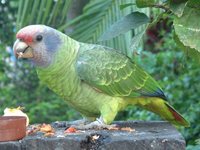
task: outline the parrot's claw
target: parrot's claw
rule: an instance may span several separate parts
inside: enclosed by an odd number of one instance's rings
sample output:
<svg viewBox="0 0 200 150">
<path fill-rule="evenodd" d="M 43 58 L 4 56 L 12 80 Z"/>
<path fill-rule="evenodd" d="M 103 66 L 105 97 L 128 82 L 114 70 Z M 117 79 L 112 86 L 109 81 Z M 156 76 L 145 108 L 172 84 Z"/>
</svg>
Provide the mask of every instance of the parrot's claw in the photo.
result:
<svg viewBox="0 0 200 150">
<path fill-rule="evenodd" d="M 85 130 L 94 129 L 98 130 L 103 129 L 110 129 L 115 128 L 118 126 L 116 124 L 108 125 L 101 121 L 101 119 L 97 119 L 97 120 L 85 125 L 84 124 L 80 125 L 82 124 L 76 125 L 75 125 L 70 126 L 79 130 Z"/>
</svg>

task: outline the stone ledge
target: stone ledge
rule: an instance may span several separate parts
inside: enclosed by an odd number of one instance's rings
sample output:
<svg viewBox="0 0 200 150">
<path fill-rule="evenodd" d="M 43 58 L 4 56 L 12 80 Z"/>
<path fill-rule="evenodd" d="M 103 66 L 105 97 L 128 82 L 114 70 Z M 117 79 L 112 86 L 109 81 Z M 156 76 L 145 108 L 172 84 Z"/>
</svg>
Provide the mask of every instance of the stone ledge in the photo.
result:
<svg viewBox="0 0 200 150">
<path fill-rule="evenodd" d="M 113 130 L 89 130 L 85 132 L 77 133 L 63 134 L 65 128 L 55 128 L 56 132 L 55 136 L 51 137 L 44 137 L 43 134 L 37 134 L 30 136 L 28 136 L 23 139 L 19 141 L 7 142 L 0 142 L 0 150 L 66 150 L 94 150 L 98 149 L 105 150 L 185 150 L 185 141 L 181 134 L 176 130 L 173 126 L 166 122 L 156 122 L 130 121 L 128 122 L 115 122 L 121 127 L 130 127 L 136 130 L 132 132 Z M 97 135 L 100 137 L 96 140 L 92 140 L 91 136 Z M 56 136 L 58 135 L 64 135 L 62 136 Z"/>
</svg>

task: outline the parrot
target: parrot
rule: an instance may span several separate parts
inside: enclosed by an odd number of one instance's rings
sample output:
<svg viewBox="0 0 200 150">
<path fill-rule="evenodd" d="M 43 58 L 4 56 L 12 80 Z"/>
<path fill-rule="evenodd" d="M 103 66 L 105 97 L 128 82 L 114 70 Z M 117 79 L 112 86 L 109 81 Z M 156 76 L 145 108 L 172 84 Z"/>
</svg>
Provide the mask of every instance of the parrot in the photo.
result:
<svg viewBox="0 0 200 150">
<path fill-rule="evenodd" d="M 190 127 L 190 123 L 177 111 L 169 103 L 162 89 L 153 77 L 152 77 L 143 69 L 127 56 L 122 53 L 118 50 L 102 45 L 79 42 L 73 39 L 67 35 L 51 27 L 40 24 L 26 26 L 19 30 L 16 35 L 16 40 L 13 46 L 14 55 L 18 58 L 29 59 L 36 69 L 37 74 L 40 80 L 47 85 L 47 87 L 67 102 L 70 107 L 72 107 L 82 115 L 83 119 L 77 121 L 75 125 L 78 129 L 105 128 L 112 126 L 112 123 L 119 111 L 123 111 L 126 107 L 132 105 L 137 106 L 152 112 L 158 115 L 165 120 L 169 121 L 176 126 Z"/>
</svg>

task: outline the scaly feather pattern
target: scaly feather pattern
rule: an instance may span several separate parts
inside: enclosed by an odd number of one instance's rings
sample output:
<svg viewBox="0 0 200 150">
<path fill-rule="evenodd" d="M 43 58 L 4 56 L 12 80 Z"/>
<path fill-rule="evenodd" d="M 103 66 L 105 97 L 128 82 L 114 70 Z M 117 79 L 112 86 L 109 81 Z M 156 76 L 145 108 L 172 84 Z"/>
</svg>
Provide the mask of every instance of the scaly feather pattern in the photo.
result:
<svg viewBox="0 0 200 150">
<path fill-rule="evenodd" d="M 90 45 L 89 48 L 83 45 L 80 50 L 77 65 L 77 70 L 79 74 L 80 78 L 90 85 L 93 86 L 106 93 L 113 96 L 126 97 L 136 97 L 141 96 L 156 97 L 160 97 L 166 99 L 160 87 L 153 78 L 142 69 L 134 63 L 127 57 L 123 55 L 117 51 L 107 47 Z"/>
</svg>

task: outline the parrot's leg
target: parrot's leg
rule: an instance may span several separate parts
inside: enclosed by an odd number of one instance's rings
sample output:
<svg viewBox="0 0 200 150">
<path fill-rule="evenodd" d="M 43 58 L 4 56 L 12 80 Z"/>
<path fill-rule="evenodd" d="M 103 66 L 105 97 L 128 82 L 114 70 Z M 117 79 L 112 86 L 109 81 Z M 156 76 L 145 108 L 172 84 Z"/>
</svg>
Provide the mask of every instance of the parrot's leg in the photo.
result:
<svg viewBox="0 0 200 150">
<path fill-rule="evenodd" d="M 80 125 L 82 124 L 76 125 L 74 125 L 70 126 L 80 130 L 84 130 L 95 129 L 109 129 L 114 128 L 117 126 L 115 124 L 111 125 L 104 124 L 106 123 L 104 122 L 102 117 L 98 118 L 94 121 L 88 124 L 83 125 L 85 124 Z"/>
<path fill-rule="evenodd" d="M 107 129 L 114 128 L 117 126 L 115 125 L 109 125 L 114 119 L 118 111 L 118 107 L 112 107 L 115 106 L 114 104 L 112 105 L 104 105 L 101 110 L 101 114 L 100 118 L 98 118 L 94 121 L 88 124 L 84 125 L 73 126 L 73 127 L 81 130 L 96 129 Z"/>
</svg>

